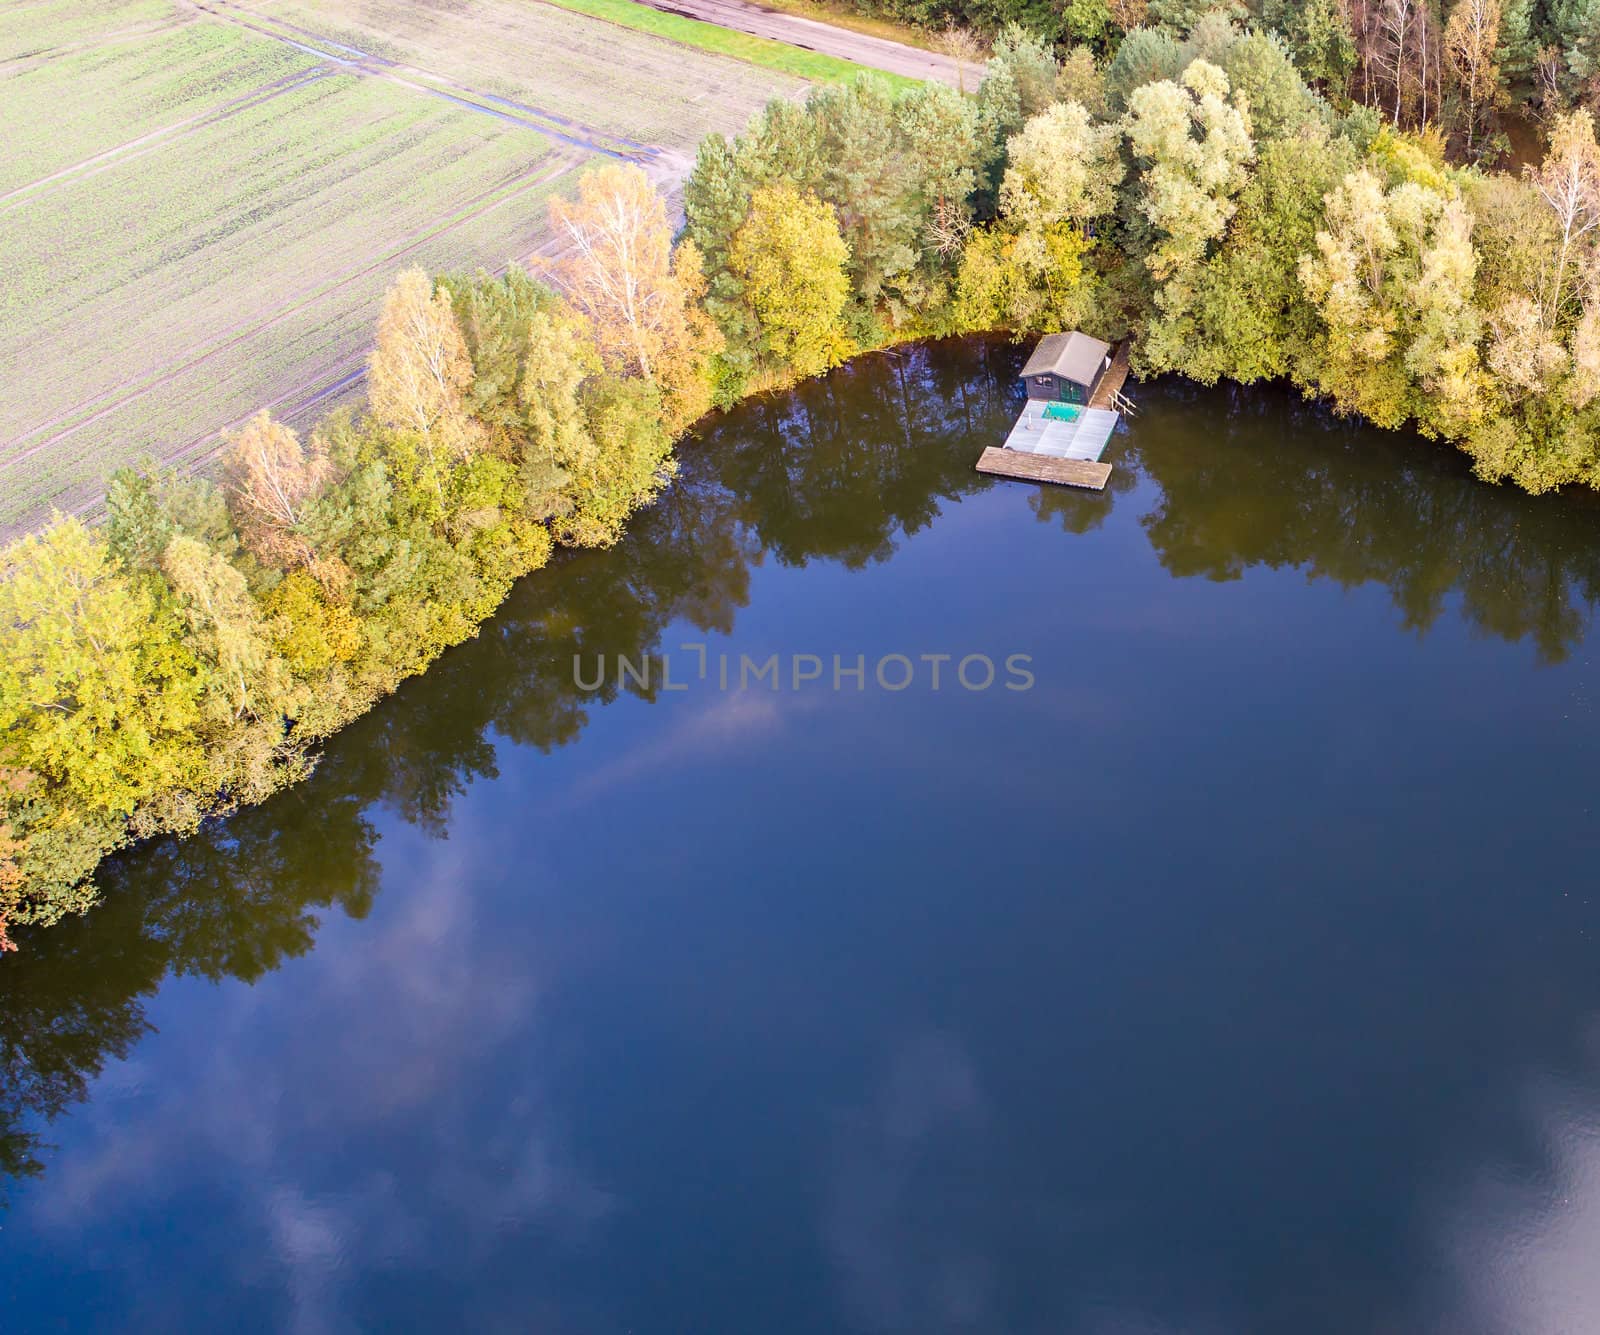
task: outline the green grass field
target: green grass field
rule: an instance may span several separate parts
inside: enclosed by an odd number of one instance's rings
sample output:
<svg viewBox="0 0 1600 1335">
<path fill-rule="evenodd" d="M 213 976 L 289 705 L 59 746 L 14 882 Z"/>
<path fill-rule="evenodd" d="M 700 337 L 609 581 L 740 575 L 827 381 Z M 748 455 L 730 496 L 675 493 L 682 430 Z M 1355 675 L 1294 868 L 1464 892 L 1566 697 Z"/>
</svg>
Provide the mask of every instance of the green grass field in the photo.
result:
<svg viewBox="0 0 1600 1335">
<path fill-rule="evenodd" d="M 18 0 L 0 8 L 0 62 L 10 63 L 43 55 L 53 56 L 82 45 L 98 45 L 116 41 L 169 24 L 180 14 L 176 0 Z"/>
<path fill-rule="evenodd" d="M 547 240 L 545 203 L 601 151 L 640 155 L 659 179 L 672 180 L 704 132 L 735 129 L 768 97 L 802 92 L 798 79 L 546 5 L 513 0 L 371 1 L 354 10 L 333 0 L 210 1 L 207 12 L 158 0 L 28 0 L 0 11 L 0 245 L 7 281 L 0 290 L 0 362 L 15 370 L 0 389 L 0 534 L 35 526 L 51 508 L 92 508 L 109 470 L 144 457 L 196 461 L 215 451 L 219 430 L 266 406 L 305 426 L 362 367 L 381 292 L 400 267 L 494 267 L 529 256 Z"/>
<path fill-rule="evenodd" d="M 816 82 L 847 82 L 865 73 L 898 86 L 915 87 L 915 81 L 893 73 L 863 70 L 861 66 L 836 57 L 725 28 L 693 18 L 664 12 L 631 0 L 547 0 L 552 4 L 627 28 L 657 35 L 679 43 L 730 57 Z"/>
<path fill-rule="evenodd" d="M 222 25 L 190 24 L 156 33 L 147 41 L 122 41 L 67 51 L 40 67 L 5 80 L 5 115 L 0 120 L 0 201 L 13 190 L 118 149 L 132 150 L 139 140 L 226 112 L 231 103 L 315 68 L 317 61 L 280 43 L 240 43 L 237 34 Z"/>
</svg>

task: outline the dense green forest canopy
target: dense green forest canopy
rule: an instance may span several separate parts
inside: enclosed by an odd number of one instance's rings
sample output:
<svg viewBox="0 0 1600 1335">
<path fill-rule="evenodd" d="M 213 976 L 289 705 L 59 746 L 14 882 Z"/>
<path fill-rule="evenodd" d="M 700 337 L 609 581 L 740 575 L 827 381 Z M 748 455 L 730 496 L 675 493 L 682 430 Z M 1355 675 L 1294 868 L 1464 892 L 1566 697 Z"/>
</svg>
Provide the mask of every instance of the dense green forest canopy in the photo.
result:
<svg viewBox="0 0 1600 1335">
<path fill-rule="evenodd" d="M 1154 33 L 1182 41 L 1206 15 L 1215 13 L 1255 30 L 1281 36 L 1309 81 L 1337 102 L 1355 100 L 1380 107 L 1409 124 L 1439 123 L 1464 132 L 1512 103 L 1545 116 L 1600 98 L 1600 0 L 853 0 L 856 10 L 929 28 L 997 34 L 1012 26 L 1064 48 L 1085 47 L 1101 60 L 1115 55 L 1129 35 L 1148 48 Z"/>
</svg>

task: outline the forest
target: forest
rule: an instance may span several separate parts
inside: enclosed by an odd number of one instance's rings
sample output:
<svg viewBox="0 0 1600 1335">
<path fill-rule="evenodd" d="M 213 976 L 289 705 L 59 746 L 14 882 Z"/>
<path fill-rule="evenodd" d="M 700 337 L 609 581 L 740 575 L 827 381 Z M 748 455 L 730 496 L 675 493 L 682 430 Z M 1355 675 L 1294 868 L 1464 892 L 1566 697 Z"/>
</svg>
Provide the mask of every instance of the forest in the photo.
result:
<svg viewBox="0 0 1600 1335">
<path fill-rule="evenodd" d="M 45 927 L 94 904 L 106 854 L 157 833 L 185 835 L 306 775 L 325 739 L 479 628 L 522 577 L 563 547 L 608 546 L 673 480 L 673 442 L 717 407 L 824 372 L 863 350 L 958 333 L 1082 328 L 1109 338 L 1132 336 L 1140 374 L 1176 372 L 1202 383 L 1284 381 L 1339 410 L 1462 448 L 1480 477 L 1537 492 L 1600 481 L 1600 153 L 1593 119 L 1597 1 L 1501 10 L 1493 0 L 1460 0 L 1445 16 L 1424 5 L 1360 10 L 1335 0 L 1254 15 L 1235 5 L 1107 6 L 1033 12 L 934 11 L 909 17 L 996 29 L 985 80 L 970 96 L 933 84 L 899 91 L 871 78 L 767 106 L 740 136 L 702 142 L 676 235 L 664 202 L 638 168 L 604 165 L 549 207 L 565 256 L 543 275 L 401 273 L 382 302 L 361 411 L 336 413 L 302 438 L 264 413 L 226 438 L 213 475 L 126 468 L 109 479 L 103 524 L 62 516 L 0 556 L 0 931 Z M 1520 126 L 1538 142 L 1519 165 L 1509 144 Z"/>
</svg>

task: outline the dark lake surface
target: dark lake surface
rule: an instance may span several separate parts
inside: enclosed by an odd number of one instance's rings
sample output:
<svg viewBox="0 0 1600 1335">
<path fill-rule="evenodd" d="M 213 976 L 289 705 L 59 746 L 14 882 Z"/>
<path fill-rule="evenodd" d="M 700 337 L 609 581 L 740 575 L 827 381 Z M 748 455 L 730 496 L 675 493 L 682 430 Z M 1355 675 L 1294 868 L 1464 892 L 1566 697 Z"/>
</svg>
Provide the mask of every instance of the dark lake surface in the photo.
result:
<svg viewBox="0 0 1600 1335">
<path fill-rule="evenodd" d="M 1600 508 L 1582 498 L 1529 498 L 1472 482 L 1447 449 L 1334 421 L 1286 394 L 1142 385 L 1104 497 L 986 480 L 971 465 L 1010 426 L 1023 348 L 966 341 L 866 359 L 796 393 L 743 405 L 684 448 L 682 479 L 614 551 L 580 554 L 524 582 L 484 632 L 333 743 L 311 781 L 190 841 L 145 847 L 107 868 L 104 906 L 0 960 L 0 1153 L 12 1171 L 0 1220 L 0 1329 L 86 1331 L 456 1329 L 577 1333 L 1000 1332 L 1536 1335 L 1600 1330 L 1600 836 L 1592 612 L 1600 589 Z M 618 670 L 654 654 L 649 690 Z M 739 677 L 776 654 L 782 679 Z"/>
</svg>

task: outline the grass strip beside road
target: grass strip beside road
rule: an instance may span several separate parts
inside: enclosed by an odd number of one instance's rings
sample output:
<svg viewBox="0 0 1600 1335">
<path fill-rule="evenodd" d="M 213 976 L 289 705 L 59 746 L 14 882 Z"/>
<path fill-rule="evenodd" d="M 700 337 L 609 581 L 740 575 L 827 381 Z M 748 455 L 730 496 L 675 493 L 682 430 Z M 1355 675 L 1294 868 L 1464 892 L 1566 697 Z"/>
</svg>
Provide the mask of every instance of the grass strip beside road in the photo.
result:
<svg viewBox="0 0 1600 1335">
<path fill-rule="evenodd" d="M 919 81 L 790 44 L 729 29 L 705 21 L 665 12 L 632 0 L 540 0 L 562 8 L 752 64 L 818 82 L 844 83 L 864 73 L 904 89 L 918 86 Z"/>
<path fill-rule="evenodd" d="M 763 7 L 931 52 L 942 53 L 939 32 L 886 18 L 863 15 L 855 12 L 839 0 L 758 0 Z"/>
</svg>

